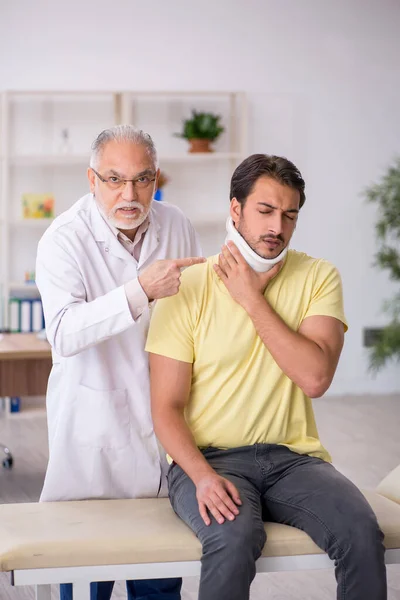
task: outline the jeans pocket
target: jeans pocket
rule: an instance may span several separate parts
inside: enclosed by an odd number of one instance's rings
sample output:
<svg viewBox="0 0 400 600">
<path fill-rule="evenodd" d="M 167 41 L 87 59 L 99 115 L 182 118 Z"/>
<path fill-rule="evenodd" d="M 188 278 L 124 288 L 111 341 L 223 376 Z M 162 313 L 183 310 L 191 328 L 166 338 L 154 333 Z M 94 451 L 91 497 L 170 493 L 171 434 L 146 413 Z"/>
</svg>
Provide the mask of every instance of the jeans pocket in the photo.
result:
<svg viewBox="0 0 400 600">
<path fill-rule="evenodd" d="M 168 485 L 168 494 L 171 501 L 171 491 L 174 485 L 176 478 L 176 474 L 179 469 L 180 469 L 178 465 L 173 461 L 170 465 L 166 476 Z"/>
</svg>

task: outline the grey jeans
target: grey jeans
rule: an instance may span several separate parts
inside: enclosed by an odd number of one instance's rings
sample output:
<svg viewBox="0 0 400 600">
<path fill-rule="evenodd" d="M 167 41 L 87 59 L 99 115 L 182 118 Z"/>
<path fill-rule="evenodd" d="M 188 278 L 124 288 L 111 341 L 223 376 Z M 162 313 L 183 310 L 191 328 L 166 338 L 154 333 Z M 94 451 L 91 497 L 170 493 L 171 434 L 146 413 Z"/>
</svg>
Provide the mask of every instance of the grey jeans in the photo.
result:
<svg viewBox="0 0 400 600">
<path fill-rule="evenodd" d="M 199 600 L 245 600 L 249 598 L 249 587 L 255 575 L 255 562 L 260 555 L 266 540 L 262 521 L 271 521 L 287 524 L 303 530 L 334 560 L 338 600 L 387 600 L 387 590 L 383 538 L 374 513 L 358 488 L 328 463 L 320 459 L 295 453 L 282 446 L 265 444 L 256 445 L 226 450 L 208 448 L 202 452 L 209 463 L 218 474 L 230 480 L 238 488 L 242 501 L 239 515 L 231 522 L 227 520 L 221 526 L 212 518 L 212 524 L 206 527 L 199 513 L 194 484 L 178 465 L 173 464 L 168 473 L 170 501 L 175 511 L 200 539 L 203 548 Z"/>
</svg>

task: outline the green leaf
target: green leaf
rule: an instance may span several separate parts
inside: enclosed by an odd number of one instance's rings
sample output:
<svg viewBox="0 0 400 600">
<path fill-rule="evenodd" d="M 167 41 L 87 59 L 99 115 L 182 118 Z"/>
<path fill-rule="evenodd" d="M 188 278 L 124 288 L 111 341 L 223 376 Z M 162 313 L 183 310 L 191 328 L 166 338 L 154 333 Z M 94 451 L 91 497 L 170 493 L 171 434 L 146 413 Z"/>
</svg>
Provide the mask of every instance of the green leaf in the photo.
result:
<svg viewBox="0 0 400 600">
<path fill-rule="evenodd" d="M 400 361 L 400 322 L 394 321 L 386 327 L 383 331 L 381 339 L 373 346 L 370 355 L 370 371 L 375 372 L 379 371 L 389 360 Z"/>
<path fill-rule="evenodd" d="M 182 133 L 174 135 L 190 140 L 191 139 L 208 139 L 212 141 L 216 140 L 225 129 L 219 124 L 221 117 L 210 113 L 200 113 L 193 109 L 191 112 L 192 115 L 190 119 L 184 120 Z"/>
<path fill-rule="evenodd" d="M 375 265 L 380 268 L 389 272 L 389 277 L 394 281 L 400 281 L 400 156 L 393 161 L 379 182 L 370 185 L 363 193 L 367 201 L 376 204 L 378 211 L 379 217 L 375 227 L 378 244 L 378 248 L 375 257 Z M 386 300 L 383 307 L 384 311 L 391 315 L 391 321 L 383 331 L 382 337 L 373 347 L 370 356 L 370 369 L 375 372 L 379 370 L 388 362 L 392 360 L 400 360 L 400 291 L 390 300 Z"/>
</svg>

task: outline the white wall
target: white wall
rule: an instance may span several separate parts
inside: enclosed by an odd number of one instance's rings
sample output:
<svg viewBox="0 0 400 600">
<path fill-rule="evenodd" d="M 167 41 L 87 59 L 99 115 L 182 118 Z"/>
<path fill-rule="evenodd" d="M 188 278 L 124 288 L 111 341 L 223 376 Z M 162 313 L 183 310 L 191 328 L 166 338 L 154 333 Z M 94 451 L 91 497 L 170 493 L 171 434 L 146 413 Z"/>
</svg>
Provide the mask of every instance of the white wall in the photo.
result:
<svg viewBox="0 0 400 600">
<path fill-rule="evenodd" d="M 378 177 L 392 157 L 400 151 L 400 37 L 398 32 L 400 5 L 397 0 L 204 0 L 195 3 L 182 0 L 139 2 L 134 0 L 53 2 L 42 0 L 0 0 L 0 87 L 4 89 L 241 89 L 249 93 L 250 109 L 249 150 L 284 154 L 296 162 L 306 178 L 308 197 L 296 234 L 295 247 L 333 261 L 342 272 L 350 330 L 332 393 L 392 392 L 400 390 L 400 370 L 392 366 L 373 379 L 366 373 L 367 360 L 362 345 L 362 327 L 382 325 L 385 321 L 381 311 L 382 300 L 394 291 L 386 276 L 372 268 L 375 245 L 373 225 L 375 219 L 373 208 L 365 205 L 360 193 L 365 186 Z"/>
</svg>

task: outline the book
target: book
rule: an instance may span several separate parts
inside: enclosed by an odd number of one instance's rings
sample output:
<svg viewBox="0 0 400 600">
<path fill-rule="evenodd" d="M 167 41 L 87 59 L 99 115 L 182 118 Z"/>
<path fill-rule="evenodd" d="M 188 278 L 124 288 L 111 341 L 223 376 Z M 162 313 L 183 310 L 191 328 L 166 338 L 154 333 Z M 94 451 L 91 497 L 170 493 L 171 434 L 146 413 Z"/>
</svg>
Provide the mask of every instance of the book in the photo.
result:
<svg viewBox="0 0 400 600">
<path fill-rule="evenodd" d="M 26 193 L 22 195 L 22 215 L 24 219 L 54 218 L 54 208 L 55 200 L 53 194 Z"/>
</svg>

